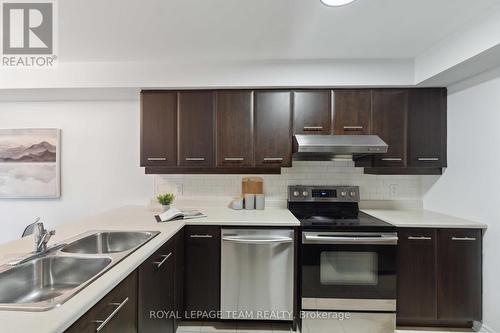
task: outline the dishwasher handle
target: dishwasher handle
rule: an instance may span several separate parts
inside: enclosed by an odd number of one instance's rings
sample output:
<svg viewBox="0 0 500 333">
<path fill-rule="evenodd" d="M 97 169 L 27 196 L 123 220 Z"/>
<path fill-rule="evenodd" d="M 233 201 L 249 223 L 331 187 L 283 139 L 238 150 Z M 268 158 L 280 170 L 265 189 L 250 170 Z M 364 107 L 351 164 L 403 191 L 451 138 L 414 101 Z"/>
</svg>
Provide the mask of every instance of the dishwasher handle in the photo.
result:
<svg viewBox="0 0 500 333">
<path fill-rule="evenodd" d="M 255 236 L 250 237 L 244 236 L 228 236 L 224 237 L 223 235 L 222 239 L 223 241 L 227 241 L 236 243 L 245 244 L 274 244 L 291 243 L 294 241 L 293 238 L 289 237 L 281 237 L 277 236 L 273 237 L 264 237 L 260 238 Z"/>
</svg>

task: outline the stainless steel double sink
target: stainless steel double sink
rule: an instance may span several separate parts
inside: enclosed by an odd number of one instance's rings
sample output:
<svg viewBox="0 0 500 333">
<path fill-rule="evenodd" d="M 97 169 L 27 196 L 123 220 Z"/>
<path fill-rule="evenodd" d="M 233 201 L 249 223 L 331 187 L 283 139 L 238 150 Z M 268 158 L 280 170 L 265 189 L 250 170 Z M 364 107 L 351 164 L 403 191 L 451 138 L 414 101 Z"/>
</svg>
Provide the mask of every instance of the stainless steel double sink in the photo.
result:
<svg viewBox="0 0 500 333">
<path fill-rule="evenodd" d="M 64 244 L 59 245 L 39 256 L 31 256 L 20 264 L 0 266 L 0 310 L 45 311 L 61 305 L 115 265 L 160 233 L 156 231 L 90 231 L 70 239 Z"/>
</svg>

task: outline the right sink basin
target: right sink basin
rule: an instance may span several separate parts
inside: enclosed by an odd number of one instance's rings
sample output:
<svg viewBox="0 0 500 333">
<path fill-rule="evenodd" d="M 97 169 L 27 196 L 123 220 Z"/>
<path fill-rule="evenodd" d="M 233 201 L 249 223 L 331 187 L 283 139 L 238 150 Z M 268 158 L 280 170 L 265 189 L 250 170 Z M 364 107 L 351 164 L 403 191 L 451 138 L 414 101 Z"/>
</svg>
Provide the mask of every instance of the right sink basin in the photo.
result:
<svg viewBox="0 0 500 333">
<path fill-rule="evenodd" d="M 157 234 L 145 231 L 128 231 L 124 232 L 118 231 L 107 231 L 105 232 L 99 232 L 86 236 L 71 243 L 62 248 L 61 252 L 83 254 L 103 254 L 116 253 L 128 251 L 145 243 Z"/>
</svg>

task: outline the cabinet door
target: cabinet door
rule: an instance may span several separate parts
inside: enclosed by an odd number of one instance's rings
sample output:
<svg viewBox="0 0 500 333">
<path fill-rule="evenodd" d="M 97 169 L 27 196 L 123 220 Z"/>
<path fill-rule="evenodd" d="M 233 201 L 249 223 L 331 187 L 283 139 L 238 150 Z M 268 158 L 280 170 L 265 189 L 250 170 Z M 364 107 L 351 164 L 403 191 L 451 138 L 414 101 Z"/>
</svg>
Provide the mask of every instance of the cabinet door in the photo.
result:
<svg viewBox="0 0 500 333">
<path fill-rule="evenodd" d="M 170 315 L 174 312 L 174 287 L 175 255 L 175 240 L 170 240 L 165 244 L 139 267 L 139 286 L 138 290 L 139 294 L 139 318 L 138 322 L 139 332 L 144 333 L 153 332 L 174 332 L 174 318 L 171 316 L 159 319 L 150 316 L 150 311 L 166 311 Z"/>
<path fill-rule="evenodd" d="M 379 167 L 405 167 L 407 158 L 407 90 L 393 89 L 382 89 L 373 91 L 372 118 L 372 133 L 377 135 L 389 145 L 387 154 L 378 154 L 374 156 L 374 166 Z"/>
<path fill-rule="evenodd" d="M 408 114 L 409 166 L 416 167 L 446 167 L 446 121 L 447 93 L 446 89 L 411 89 L 409 93 Z"/>
<path fill-rule="evenodd" d="M 184 166 L 190 166 L 209 167 L 214 166 L 214 126 L 215 122 L 214 103 L 214 91 L 183 91 L 178 93 L 178 133 L 179 165 Z"/>
<path fill-rule="evenodd" d="M 331 90 L 312 90 L 310 91 L 293 91 L 293 115 L 294 119 L 293 123 L 293 134 L 331 134 Z"/>
<path fill-rule="evenodd" d="M 177 329 L 179 319 L 183 318 L 184 313 L 184 270 L 184 228 L 176 234 L 175 239 L 175 269 L 174 288 L 174 292 L 175 310 L 177 315 L 175 322 L 175 332 Z"/>
<path fill-rule="evenodd" d="M 69 328 L 65 333 L 95 333 L 99 328 L 99 333 L 137 333 L 137 271 L 134 271 L 123 281 Z"/>
<path fill-rule="evenodd" d="M 414 323 L 420 321 L 431 321 L 437 319 L 436 260 L 436 250 L 437 234 L 436 229 L 419 228 L 419 229 L 405 229 L 398 229 L 398 282 L 397 305 L 397 317 L 398 323 Z"/>
<path fill-rule="evenodd" d="M 438 319 L 442 320 L 457 321 L 471 321 L 475 320 L 480 321 L 482 318 L 482 230 L 455 229 L 440 229 L 438 237 Z"/>
<path fill-rule="evenodd" d="M 367 135 L 371 133 L 371 90 L 365 89 L 357 89 L 355 90 L 334 90 L 334 97 L 335 102 L 334 107 L 334 134 L 339 135 L 353 135 L 362 134 Z"/>
<path fill-rule="evenodd" d="M 219 311 L 220 307 L 220 228 L 213 226 L 187 226 L 185 232 L 185 270 L 184 301 L 186 314 L 191 317 L 196 315 L 193 311 Z"/>
<path fill-rule="evenodd" d="M 174 92 L 141 92 L 141 166 L 175 166 L 177 163 L 177 153 L 176 149 L 177 139 L 177 121 L 176 117 L 177 109 L 177 94 Z"/>
<path fill-rule="evenodd" d="M 252 91 L 218 91 L 216 99 L 217 127 L 217 165 L 226 167 L 241 166 L 249 167 L 253 166 L 253 161 L 254 157 L 253 150 L 253 122 Z"/>
<path fill-rule="evenodd" d="M 291 166 L 292 142 L 292 132 L 291 123 L 292 119 L 291 98 L 291 93 L 288 91 L 257 91 L 255 95 L 255 160 L 256 166 L 267 167 L 276 167 Z"/>
</svg>

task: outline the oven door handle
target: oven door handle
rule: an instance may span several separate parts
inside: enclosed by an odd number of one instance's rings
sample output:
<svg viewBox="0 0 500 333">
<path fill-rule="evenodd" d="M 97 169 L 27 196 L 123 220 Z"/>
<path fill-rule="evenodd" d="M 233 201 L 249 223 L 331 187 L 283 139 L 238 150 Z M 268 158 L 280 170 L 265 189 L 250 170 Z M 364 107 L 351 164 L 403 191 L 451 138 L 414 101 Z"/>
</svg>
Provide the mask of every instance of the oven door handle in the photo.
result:
<svg viewBox="0 0 500 333">
<path fill-rule="evenodd" d="M 351 245 L 397 245 L 398 241 L 398 236 L 370 237 L 353 237 L 331 236 L 325 236 L 309 235 L 305 234 L 303 238 L 303 244 L 328 244 Z"/>
</svg>

